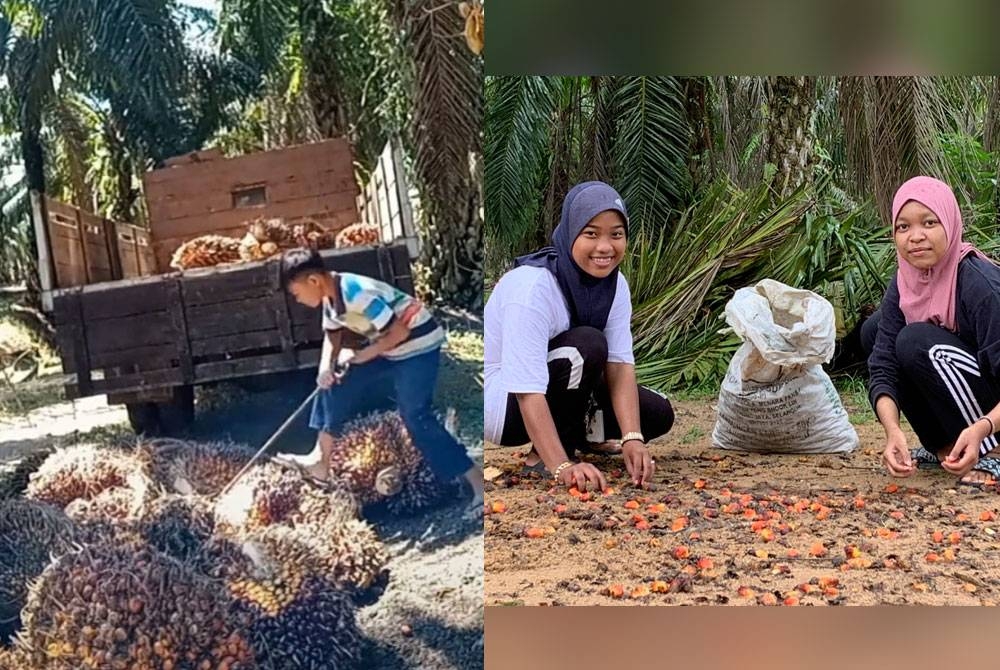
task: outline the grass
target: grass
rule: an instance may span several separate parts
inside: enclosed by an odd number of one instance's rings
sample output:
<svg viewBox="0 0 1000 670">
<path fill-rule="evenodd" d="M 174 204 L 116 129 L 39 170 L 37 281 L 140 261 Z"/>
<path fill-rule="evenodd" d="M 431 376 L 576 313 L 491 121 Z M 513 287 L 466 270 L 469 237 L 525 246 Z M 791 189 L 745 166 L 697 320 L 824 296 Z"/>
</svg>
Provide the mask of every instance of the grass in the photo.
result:
<svg viewBox="0 0 1000 670">
<path fill-rule="evenodd" d="M 719 386 L 716 384 L 709 384 L 705 383 L 689 388 L 684 388 L 675 390 L 667 395 L 670 400 L 684 401 L 704 401 L 717 399 L 719 392 Z"/>
<path fill-rule="evenodd" d="M 694 426 L 680 439 L 683 444 L 691 444 L 697 442 L 707 434 L 700 427 Z"/>
<path fill-rule="evenodd" d="M 35 409 L 64 401 L 62 386 L 57 376 L 61 373 L 61 363 L 57 353 L 11 314 L 9 299 L 0 299 L 0 418 L 25 414 Z M 34 364 L 38 366 L 33 376 L 23 381 L 12 383 Z M 20 358 L 20 363 L 15 367 L 14 360 Z"/>
<path fill-rule="evenodd" d="M 459 428 L 464 440 L 471 444 L 477 442 L 481 444 L 483 432 L 483 388 L 482 384 L 483 364 L 483 335 L 472 331 L 451 330 L 448 334 L 448 343 L 441 360 L 441 369 L 439 375 L 435 404 L 442 411 L 449 407 L 455 408 L 459 415 Z"/>
<path fill-rule="evenodd" d="M 833 382 L 840 394 L 845 400 L 845 408 L 848 412 L 849 421 L 853 425 L 866 425 L 872 423 L 876 418 L 868 399 L 867 381 L 862 377 L 854 375 L 844 375 L 834 378 Z"/>
</svg>

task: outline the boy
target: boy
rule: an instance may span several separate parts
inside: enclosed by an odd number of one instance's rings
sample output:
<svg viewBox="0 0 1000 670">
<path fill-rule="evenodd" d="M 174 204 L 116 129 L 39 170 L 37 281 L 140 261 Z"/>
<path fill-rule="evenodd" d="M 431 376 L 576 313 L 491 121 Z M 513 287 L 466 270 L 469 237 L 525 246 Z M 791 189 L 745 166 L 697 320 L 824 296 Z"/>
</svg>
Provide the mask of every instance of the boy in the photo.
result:
<svg viewBox="0 0 1000 670">
<path fill-rule="evenodd" d="M 463 476 L 473 491 L 472 511 L 482 509 L 484 493 L 483 472 L 468 457 L 464 448 L 444 427 L 433 413 L 432 402 L 445 333 L 419 301 L 388 284 L 362 275 L 326 271 L 318 251 L 298 247 L 285 252 L 282 259 L 283 284 L 300 304 L 313 308 L 322 308 L 324 339 L 317 380 L 321 390 L 313 405 L 310 427 L 319 431 L 317 448 L 307 457 L 284 455 L 319 480 L 328 480 L 330 456 L 336 432 L 347 419 L 345 399 L 363 392 L 380 377 L 389 376 L 393 381 L 400 414 L 416 446 L 433 472 L 444 482 Z M 345 328 L 371 342 L 350 356 L 342 355 L 343 332 Z M 350 371 L 341 378 L 334 374 L 335 364 L 350 362 Z"/>
</svg>

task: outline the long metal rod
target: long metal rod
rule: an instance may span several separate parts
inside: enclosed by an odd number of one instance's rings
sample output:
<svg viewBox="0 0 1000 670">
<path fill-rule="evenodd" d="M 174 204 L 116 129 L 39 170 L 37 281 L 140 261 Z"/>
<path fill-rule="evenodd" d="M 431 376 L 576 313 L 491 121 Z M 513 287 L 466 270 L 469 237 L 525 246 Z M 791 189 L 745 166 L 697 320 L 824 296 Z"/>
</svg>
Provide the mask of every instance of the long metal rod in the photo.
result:
<svg viewBox="0 0 1000 670">
<path fill-rule="evenodd" d="M 302 413 L 310 404 L 321 389 L 317 386 L 310 394 L 300 405 L 272 435 L 250 460 L 225 487 L 220 493 L 220 497 L 226 493 L 256 462 L 262 454 L 270 448 L 275 442 Z"/>
</svg>

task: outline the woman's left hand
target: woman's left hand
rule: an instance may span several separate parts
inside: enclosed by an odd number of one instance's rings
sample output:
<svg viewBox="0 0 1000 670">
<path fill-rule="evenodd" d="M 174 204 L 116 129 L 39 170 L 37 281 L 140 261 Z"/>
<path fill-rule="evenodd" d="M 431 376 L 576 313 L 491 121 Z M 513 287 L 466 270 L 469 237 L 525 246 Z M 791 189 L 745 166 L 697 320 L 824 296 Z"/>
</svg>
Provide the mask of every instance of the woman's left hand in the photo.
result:
<svg viewBox="0 0 1000 670">
<path fill-rule="evenodd" d="M 979 451 L 982 440 L 988 436 L 990 427 L 985 421 L 978 421 L 961 432 L 950 453 L 941 463 L 943 468 L 959 476 L 963 476 L 972 470 L 979 460 Z"/>
<path fill-rule="evenodd" d="M 651 480 L 654 469 L 654 463 L 647 447 L 641 442 L 637 440 L 631 440 L 622 444 L 622 452 L 627 470 L 632 479 L 634 484 L 645 488 Z"/>
</svg>

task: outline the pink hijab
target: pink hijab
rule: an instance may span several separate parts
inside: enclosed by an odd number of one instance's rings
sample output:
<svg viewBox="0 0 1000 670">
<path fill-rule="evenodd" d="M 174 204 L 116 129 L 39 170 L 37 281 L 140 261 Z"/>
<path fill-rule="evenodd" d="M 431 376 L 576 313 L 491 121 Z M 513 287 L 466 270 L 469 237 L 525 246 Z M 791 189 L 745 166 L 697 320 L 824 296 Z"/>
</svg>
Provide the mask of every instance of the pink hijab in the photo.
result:
<svg viewBox="0 0 1000 670">
<path fill-rule="evenodd" d="M 926 176 L 917 176 L 905 182 L 898 190 L 893 200 L 891 225 L 894 225 L 900 211 L 907 202 L 913 200 L 923 204 L 937 215 L 943 225 L 948 242 L 944 256 L 937 265 L 927 270 L 919 270 L 905 261 L 897 250 L 897 281 L 900 297 L 900 307 L 907 323 L 930 322 L 955 332 L 957 328 L 955 312 L 956 308 L 957 279 L 959 262 L 968 254 L 973 253 L 985 259 L 985 255 L 972 245 L 962 240 L 963 224 L 958 204 L 952 189 L 942 181 Z"/>
</svg>

